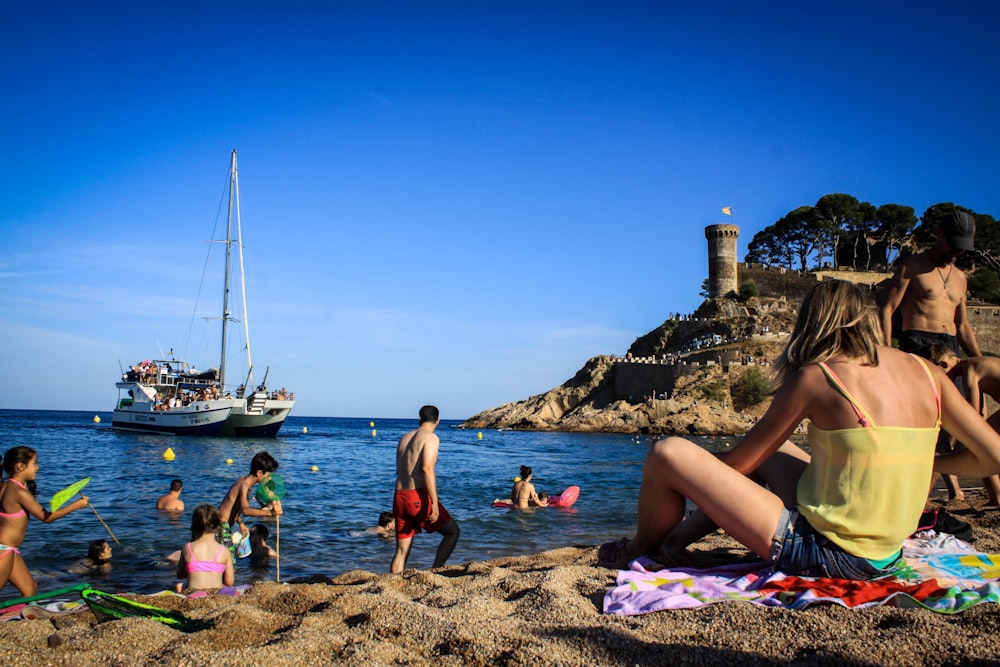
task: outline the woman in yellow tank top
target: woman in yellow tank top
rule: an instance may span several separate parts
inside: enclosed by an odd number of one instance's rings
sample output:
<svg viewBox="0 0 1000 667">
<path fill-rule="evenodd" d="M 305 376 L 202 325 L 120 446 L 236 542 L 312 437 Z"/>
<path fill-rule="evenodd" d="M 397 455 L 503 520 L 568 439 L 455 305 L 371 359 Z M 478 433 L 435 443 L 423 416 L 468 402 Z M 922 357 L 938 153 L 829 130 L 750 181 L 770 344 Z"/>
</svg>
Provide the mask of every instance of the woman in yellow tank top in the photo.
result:
<svg viewBox="0 0 1000 667">
<path fill-rule="evenodd" d="M 768 411 L 733 450 L 717 456 L 684 439 L 673 437 L 654 442 L 645 463 L 638 501 L 636 536 L 602 544 L 597 555 L 601 563 L 621 568 L 638 556 L 660 557 L 663 543 L 683 520 L 686 497 L 727 533 L 782 571 L 792 574 L 860 579 L 876 578 L 890 572 L 906 537 L 915 530 L 934 471 L 978 478 L 1000 471 L 1000 439 L 943 374 L 916 357 L 884 345 L 877 310 L 863 289 L 849 282 L 832 280 L 818 283 L 805 297 L 788 344 L 775 365 L 775 393 Z M 963 453 L 934 458 L 934 445 L 941 425 L 969 448 Z M 810 457 L 787 439 L 803 420 L 809 420 Z M 786 479 L 784 487 L 766 489 L 750 477 L 764 472 L 772 479 Z"/>
</svg>

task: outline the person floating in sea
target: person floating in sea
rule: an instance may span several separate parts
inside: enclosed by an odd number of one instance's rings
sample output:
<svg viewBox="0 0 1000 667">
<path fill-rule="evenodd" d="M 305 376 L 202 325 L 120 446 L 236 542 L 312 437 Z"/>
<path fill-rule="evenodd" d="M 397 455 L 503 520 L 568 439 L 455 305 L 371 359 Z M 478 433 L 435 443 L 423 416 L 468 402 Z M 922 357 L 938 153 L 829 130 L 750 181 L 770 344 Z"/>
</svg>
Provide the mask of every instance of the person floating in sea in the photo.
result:
<svg viewBox="0 0 1000 667">
<path fill-rule="evenodd" d="M 168 512 L 180 512 L 184 510 L 184 502 L 179 498 L 183 485 L 182 479 L 173 479 L 170 484 L 170 488 L 169 492 L 159 497 L 156 506 L 157 510 Z"/>
<path fill-rule="evenodd" d="M 87 557 L 78 561 L 69 567 L 68 571 L 75 574 L 83 574 L 106 573 L 111 570 L 112 548 L 109 542 L 104 539 L 98 539 L 93 541 L 89 544 Z"/>
<path fill-rule="evenodd" d="M 45 523 L 49 523 L 87 506 L 88 498 L 83 496 L 53 512 L 47 510 L 38 503 L 34 496 L 34 484 L 39 467 L 37 453 L 31 447 L 17 446 L 6 451 L 2 460 L 2 471 L 8 478 L 0 487 L 0 591 L 9 580 L 25 597 L 37 594 L 37 584 L 28 569 L 20 553 L 19 549 L 25 538 L 29 515 Z"/>
<path fill-rule="evenodd" d="M 382 511 L 379 516 L 378 525 L 371 528 L 366 529 L 365 533 L 373 533 L 380 537 L 391 537 L 395 532 L 395 519 L 391 511 Z"/>
<path fill-rule="evenodd" d="M 805 297 L 788 344 L 775 365 L 777 391 L 767 412 L 735 448 L 717 456 L 687 440 L 674 436 L 654 443 L 646 460 L 638 500 L 638 518 L 635 536 L 600 545 L 598 562 L 619 569 L 638 556 L 660 557 L 664 540 L 684 519 L 685 499 L 690 499 L 716 524 L 778 570 L 789 574 L 867 580 L 893 573 L 903 542 L 918 525 L 933 472 L 980 477 L 1000 471 L 1000 436 L 980 416 L 941 371 L 926 361 L 884 345 L 876 308 L 862 289 L 846 281 L 826 280 L 813 287 Z M 809 463 L 790 466 L 785 478 L 799 474 L 795 502 L 790 504 L 749 477 L 778 450 L 794 450 Z M 968 447 L 966 451 L 935 457 L 938 430 L 942 425 Z M 799 422 L 810 419 L 809 438 L 812 458 L 786 439 Z"/>
<path fill-rule="evenodd" d="M 251 462 L 249 474 L 240 478 L 233 484 L 220 504 L 219 511 L 222 518 L 222 530 L 223 544 L 229 549 L 234 563 L 237 556 L 232 533 L 234 527 L 239 527 L 243 538 L 247 535 L 248 531 L 242 521 L 243 516 L 262 517 L 280 516 L 283 512 L 280 501 L 276 500 L 271 504 L 259 509 L 251 506 L 251 494 L 255 485 L 267 482 L 274 471 L 278 470 L 279 464 L 266 450 L 256 453 Z"/>
<path fill-rule="evenodd" d="M 188 588 L 196 590 L 218 589 L 224 586 L 233 586 L 235 582 L 234 560 L 229 550 L 216 540 L 216 534 L 221 528 L 221 519 L 219 511 L 212 505 L 204 504 L 196 507 L 192 515 L 191 532 L 191 541 L 182 547 L 177 567 L 177 578 L 187 580 Z"/>
<path fill-rule="evenodd" d="M 893 332 L 892 325 L 893 313 L 898 309 L 901 315 L 902 329 L 898 336 L 899 349 L 928 359 L 930 346 L 935 343 L 944 345 L 958 355 L 964 350 L 968 356 L 981 357 L 980 348 L 974 331 L 968 318 L 966 304 L 967 278 L 965 272 L 955 266 L 955 261 L 964 251 L 974 251 L 975 219 L 967 213 L 955 210 L 943 219 L 938 226 L 935 243 L 928 250 L 908 257 L 900 266 L 891 279 L 880 313 L 885 344 L 891 345 Z M 955 476 L 944 476 L 950 499 L 963 499 L 964 495 Z M 954 439 L 943 433 L 936 448 L 939 453 L 947 453 L 954 448 Z"/>
<path fill-rule="evenodd" d="M 531 481 L 532 475 L 532 469 L 528 466 L 521 465 L 520 470 L 520 478 L 514 482 L 511 492 L 511 499 L 514 508 L 522 509 L 526 509 L 532 506 L 547 506 L 547 498 L 543 501 Z"/>
<path fill-rule="evenodd" d="M 961 358 L 945 345 L 935 344 L 930 347 L 929 358 L 944 370 L 948 377 L 953 380 L 976 411 L 982 414 L 985 409 L 984 395 L 988 395 L 996 401 L 1000 401 L 1000 358 L 981 356 Z M 982 479 L 988 498 L 988 505 L 1000 505 L 1000 476 L 995 475 Z M 1000 431 L 1000 409 L 988 417 L 987 421 L 995 430 Z"/>
<path fill-rule="evenodd" d="M 434 406 L 426 405 L 419 410 L 419 427 L 403 435 L 397 444 L 396 465 L 397 470 L 393 508 L 396 536 L 396 550 L 390 566 L 390 573 L 402 573 L 408 559 L 414 535 L 422 530 L 441 533 L 442 537 L 437 550 L 433 567 L 442 567 L 451 554 L 460 536 L 459 526 L 439 501 L 435 470 L 440 442 L 435 430 L 439 423 L 439 410 Z"/>
</svg>

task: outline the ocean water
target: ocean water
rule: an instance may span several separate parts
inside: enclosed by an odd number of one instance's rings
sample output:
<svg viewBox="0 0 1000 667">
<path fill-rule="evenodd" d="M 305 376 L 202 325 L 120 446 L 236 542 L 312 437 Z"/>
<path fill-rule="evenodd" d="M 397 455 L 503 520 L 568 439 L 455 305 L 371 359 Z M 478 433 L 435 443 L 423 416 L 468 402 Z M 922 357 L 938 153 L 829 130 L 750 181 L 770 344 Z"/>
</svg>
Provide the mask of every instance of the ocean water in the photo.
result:
<svg viewBox="0 0 1000 667">
<path fill-rule="evenodd" d="M 286 488 L 280 527 L 280 580 L 319 574 L 329 576 L 355 569 L 387 572 L 394 550 L 394 541 L 365 533 L 383 511 L 392 509 L 397 438 L 417 425 L 417 420 L 290 417 L 276 439 L 190 438 L 118 432 L 110 429 L 111 415 L 79 412 L 0 410 L 0 449 L 26 444 L 39 452 L 38 499 L 46 507 L 55 492 L 84 477 L 93 477 L 84 492 L 118 539 L 109 573 L 96 575 L 71 574 L 66 568 L 85 556 L 90 540 L 109 537 L 92 510 L 84 508 L 48 525 L 32 519 L 21 551 L 42 592 L 88 580 L 101 590 L 151 593 L 174 587 L 176 569 L 164 558 L 190 540 L 190 518 L 195 505 L 206 503 L 217 505 L 235 480 L 248 472 L 253 454 L 266 449 L 279 461 Z M 457 429 L 458 422 L 442 422 L 437 431 L 441 441 L 437 473 L 440 499 L 459 524 L 463 533 L 448 564 L 531 553 L 564 546 L 594 545 L 634 530 L 637 492 L 650 437 L 632 435 L 548 433 L 484 430 Z M 570 485 L 581 486 L 580 498 L 571 508 L 493 509 L 492 500 L 509 496 L 512 480 L 522 464 L 532 466 L 536 489 L 557 494 Z M 183 479 L 186 510 L 180 515 L 160 514 L 154 505 L 174 477 Z M 440 537 L 424 533 L 415 536 L 408 566 L 429 568 Z M 247 560 L 237 562 L 237 584 L 276 578 L 275 566 L 262 570 L 249 569 Z M 698 438 L 705 447 L 713 451 L 730 445 L 734 438 Z M 20 595 L 10 584 L 0 592 L 1 599 Z M 278 526 L 267 519 L 273 548 Z M 172 462 L 162 458 L 168 446 L 177 454 Z"/>
</svg>

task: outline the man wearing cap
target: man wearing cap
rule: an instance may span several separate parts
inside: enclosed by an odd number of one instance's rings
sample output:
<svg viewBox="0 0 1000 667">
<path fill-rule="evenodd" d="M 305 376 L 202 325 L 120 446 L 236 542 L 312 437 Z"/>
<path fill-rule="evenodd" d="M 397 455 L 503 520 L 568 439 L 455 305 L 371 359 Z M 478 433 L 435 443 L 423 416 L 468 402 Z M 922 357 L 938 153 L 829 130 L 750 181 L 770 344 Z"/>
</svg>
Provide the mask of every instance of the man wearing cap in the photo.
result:
<svg viewBox="0 0 1000 667">
<path fill-rule="evenodd" d="M 975 222 L 973 216 L 961 211 L 953 211 L 939 225 L 936 241 L 930 249 L 907 258 L 895 273 L 888 287 L 880 312 L 886 344 L 891 344 L 893 312 L 899 307 L 902 318 L 902 330 L 898 335 L 899 349 L 929 359 L 932 345 L 941 345 L 960 356 L 963 349 L 969 357 L 980 357 L 981 353 L 975 334 L 968 319 L 966 307 L 967 278 L 965 272 L 954 265 L 955 259 L 963 253 L 974 249 Z M 944 478 L 951 499 L 963 499 L 964 495 L 956 477 L 949 475 Z M 938 452 L 951 451 L 952 442 L 945 432 L 938 444 Z M 986 484 L 995 492 L 1000 491 L 1000 478 L 995 477 Z"/>
<path fill-rule="evenodd" d="M 902 331 L 898 336 L 900 349 L 927 358 L 931 344 L 943 344 L 960 356 L 962 349 L 970 356 L 981 356 L 979 345 L 967 316 L 966 305 L 967 278 L 964 272 L 955 266 L 954 261 L 962 252 L 974 250 L 975 220 L 966 212 L 954 211 L 940 224 L 936 241 L 930 249 L 907 258 L 896 272 L 889 285 L 881 314 L 886 343 L 890 345 L 892 334 L 892 314 L 899 307 L 902 317 Z"/>
</svg>

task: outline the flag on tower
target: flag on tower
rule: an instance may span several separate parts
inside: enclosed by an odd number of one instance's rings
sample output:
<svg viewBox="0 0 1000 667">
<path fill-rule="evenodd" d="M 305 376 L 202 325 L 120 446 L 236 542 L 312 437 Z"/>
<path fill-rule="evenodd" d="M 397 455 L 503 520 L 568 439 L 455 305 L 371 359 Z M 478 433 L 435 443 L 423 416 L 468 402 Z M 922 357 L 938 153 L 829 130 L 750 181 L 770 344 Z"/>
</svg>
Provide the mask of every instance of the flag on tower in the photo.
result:
<svg viewBox="0 0 1000 667">
<path fill-rule="evenodd" d="M 723 214 L 730 216 L 732 215 L 732 211 L 731 207 L 723 207 L 721 210 Z"/>
</svg>

